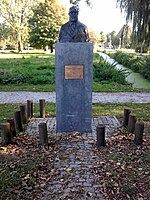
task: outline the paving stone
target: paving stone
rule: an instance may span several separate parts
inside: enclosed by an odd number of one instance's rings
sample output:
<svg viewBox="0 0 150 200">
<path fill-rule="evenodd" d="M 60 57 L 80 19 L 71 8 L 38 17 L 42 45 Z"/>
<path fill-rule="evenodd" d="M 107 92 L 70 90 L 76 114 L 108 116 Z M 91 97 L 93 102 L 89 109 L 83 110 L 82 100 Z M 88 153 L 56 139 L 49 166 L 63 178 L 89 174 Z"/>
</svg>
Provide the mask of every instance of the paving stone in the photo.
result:
<svg viewBox="0 0 150 200">
<path fill-rule="evenodd" d="M 83 179 L 79 179 L 79 182 L 85 182 L 87 180 Z"/>
<path fill-rule="evenodd" d="M 73 187 L 74 185 L 73 181 L 72 183 L 71 181 L 68 185 L 68 187 Z"/>
<path fill-rule="evenodd" d="M 83 186 L 91 187 L 93 185 L 91 183 L 85 182 L 84 181 Z"/>
<path fill-rule="evenodd" d="M 47 200 L 51 199 L 55 200 L 62 199 L 71 200 L 75 199 L 78 200 L 95 199 L 104 200 L 100 192 L 99 179 L 94 173 L 93 168 L 95 163 L 99 158 L 94 154 L 93 148 L 96 142 L 96 127 L 100 122 L 105 123 L 107 131 L 107 136 L 113 132 L 115 128 L 120 125 L 114 117 L 110 118 L 106 117 L 97 117 L 93 119 L 93 123 L 92 127 L 93 127 L 92 133 L 81 134 L 79 133 L 56 133 L 55 128 L 56 127 L 55 118 L 41 119 L 31 119 L 30 123 L 28 124 L 26 132 L 29 134 L 34 134 L 34 135 L 38 134 L 38 124 L 42 121 L 46 121 L 48 128 L 49 126 L 48 132 L 49 138 L 53 137 L 56 139 L 60 139 L 59 146 L 54 162 L 55 175 L 51 178 L 51 182 L 48 185 L 44 195 L 40 200 Z"/>
<path fill-rule="evenodd" d="M 84 138 L 89 138 L 94 137 L 96 136 L 95 131 L 96 133 L 96 127 L 98 124 L 102 124 L 106 126 L 106 135 L 107 135 L 111 134 L 114 130 L 115 129 L 121 125 L 115 116 L 100 116 L 98 117 L 94 117 L 92 121 L 92 133 L 81 133 L 80 136 L 82 136 Z M 27 127 L 27 128 L 26 132 L 30 134 L 34 134 L 34 135 L 38 134 L 38 124 L 41 122 L 45 122 L 49 128 L 48 129 L 48 134 L 51 136 L 59 137 L 65 135 L 61 133 L 56 133 L 56 119 L 51 117 L 43 119 L 41 118 L 32 118 L 29 123 Z M 79 144 L 79 146 L 80 144 L 82 149 L 83 148 L 85 147 L 81 145 L 83 143 L 80 140 Z M 69 145 L 71 149 L 71 145 L 69 143 Z M 66 145 L 65 143 L 64 145 Z"/>
</svg>

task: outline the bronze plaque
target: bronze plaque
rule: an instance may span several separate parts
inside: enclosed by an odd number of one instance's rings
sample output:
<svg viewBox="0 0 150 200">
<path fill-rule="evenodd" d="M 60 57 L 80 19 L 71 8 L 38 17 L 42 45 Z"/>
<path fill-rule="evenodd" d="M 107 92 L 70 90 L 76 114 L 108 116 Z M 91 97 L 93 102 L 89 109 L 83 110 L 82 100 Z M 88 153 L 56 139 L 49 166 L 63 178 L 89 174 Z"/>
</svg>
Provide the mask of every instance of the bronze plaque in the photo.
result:
<svg viewBox="0 0 150 200">
<path fill-rule="evenodd" d="M 83 65 L 66 65 L 65 68 L 65 79 L 83 79 L 83 72 L 84 70 Z"/>
</svg>

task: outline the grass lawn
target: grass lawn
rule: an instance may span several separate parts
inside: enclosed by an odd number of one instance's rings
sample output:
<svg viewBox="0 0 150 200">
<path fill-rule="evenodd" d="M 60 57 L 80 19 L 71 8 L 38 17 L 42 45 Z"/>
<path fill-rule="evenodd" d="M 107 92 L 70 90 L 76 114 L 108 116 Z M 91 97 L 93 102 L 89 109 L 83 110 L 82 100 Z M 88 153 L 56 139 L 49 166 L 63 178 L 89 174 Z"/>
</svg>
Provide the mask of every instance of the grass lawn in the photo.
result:
<svg viewBox="0 0 150 200">
<path fill-rule="evenodd" d="M 54 92 L 56 88 L 55 84 L 39 84 L 35 85 L 31 84 L 16 84 L 6 85 L 0 84 L 0 91 L 25 91 L 42 92 Z M 132 86 L 123 85 L 115 83 L 101 84 L 102 83 L 93 82 L 93 84 L 92 91 L 95 92 L 135 92 L 150 91 L 149 89 L 136 88 L 130 87 Z"/>
<path fill-rule="evenodd" d="M 150 117 L 150 111 L 149 113 L 150 107 L 150 103 L 145 104 L 135 103 L 105 103 L 107 104 L 101 103 L 94 103 L 92 107 L 94 116 L 102 115 L 106 115 L 110 116 L 114 115 L 118 117 L 118 118 L 122 118 L 123 116 L 124 108 L 126 107 L 130 107 L 133 113 L 136 114 L 137 118 L 146 121 L 144 122 L 149 121 Z M 19 108 L 20 104 L 0 104 L 0 114 L 1 112 L 0 119 L 0 123 L 4 122 L 5 120 L 6 119 L 13 118 L 14 111 L 21 109 Z M 47 103 L 46 106 L 46 110 L 47 116 L 55 116 L 56 114 L 56 105 L 53 103 Z M 34 116 L 37 117 L 39 116 L 39 104 L 34 104 Z"/>
<path fill-rule="evenodd" d="M 55 91 L 55 56 L 56 55 L 43 52 L 42 52 L 34 51 L 36 52 L 24 53 L 19 53 L 1 52 L 0 55 L 0 91 L 37 91 L 50 92 Z M 146 91 L 146 89 L 140 89 L 131 87 L 131 85 L 123 85 L 115 83 L 107 82 L 107 85 L 105 82 L 101 83 L 93 81 L 93 92 L 118 92 L 141 91 Z"/>
</svg>

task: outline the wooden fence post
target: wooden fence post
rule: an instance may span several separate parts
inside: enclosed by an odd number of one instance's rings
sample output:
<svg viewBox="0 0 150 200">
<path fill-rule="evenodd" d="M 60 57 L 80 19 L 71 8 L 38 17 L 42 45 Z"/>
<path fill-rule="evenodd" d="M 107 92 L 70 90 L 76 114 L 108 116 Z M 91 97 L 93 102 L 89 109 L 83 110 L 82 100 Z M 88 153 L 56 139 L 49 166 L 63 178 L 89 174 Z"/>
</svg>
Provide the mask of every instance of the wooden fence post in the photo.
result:
<svg viewBox="0 0 150 200">
<path fill-rule="evenodd" d="M 14 119 L 16 130 L 22 132 L 23 130 L 22 120 L 21 115 L 21 111 L 19 110 L 20 111 L 15 111 L 14 115 Z"/>
<path fill-rule="evenodd" d="M 22 123 L 25 124 L 27 123 L 27 112 L 26 105 L 20 105 L 21 116 L 22 118 Z"/>
<path fill-rule="evenodd" d="M 33 101 L 31 101 L 31 119 L 33 116 Z"/>
<path fill-rule="evenodd" d="M 40 123 L 39 126 L 39 131 L 40 145 L 48 145 L 48 140 L 47 127 L 46 123 Z"/>
<path fill-rule="evenodd" d="M 141 145 L 143 142 L 143 138 L 144 126 L 144 122 L 140 121 L 142 122 L 137 122 L 135 125 L 135 136 L 134 143 L 137 145 Z"/>
<path fill-rule="evenodd" d="M 45 104 L 45 99 L 41 99 L 39 100 L 40 110 L 40 116 L 41 118 L 45 118 L 45 106 L 46 102 Z"/>
<path fill-rule="evenodd" d="M 128 130 L 130 133 L 134 133 L 135 129 L 135 124 L 137 120 L 137 119 L 135 114 L 131 114 L 130 112 L 129 117 L 128 126 Z"/>
<path fill-rule="evenodd" d="M 10 123 L 10 130 L 12 137 L 15 137 L 16 135 L 16 131 L 15 126 L 14 119 L 7 119 L 7 122 Z"/>
<path fill-rule="evenodd" d="M 33 101 L 31 100 L 27 100 L 27 121 L 29 121 L 33 115 Z"/>
<path fill-rule="evenodd" d="M 105 140 L 105 126 L 101 125 L 98 125 L 97 128 L 97 147 L 104 146 L 106 145 Z"/>
<path fill-rule="evenodd" d="M 130 108 L 124 108 L 124 117 L 123 126 L 126 127 L 128 126 L 129 115 L 131 112 Z"/>
<path fill-rule="evenodd" d="M 1 124 L 2 130 L 1 135 L 2 139 L 2 143 L 3 145 L 7 145 L 11 143 L 11 140 L 12 136 L 10 130 L 10 123 L 6 122 L 7 123 L 3 123 Z"/>
</svg>

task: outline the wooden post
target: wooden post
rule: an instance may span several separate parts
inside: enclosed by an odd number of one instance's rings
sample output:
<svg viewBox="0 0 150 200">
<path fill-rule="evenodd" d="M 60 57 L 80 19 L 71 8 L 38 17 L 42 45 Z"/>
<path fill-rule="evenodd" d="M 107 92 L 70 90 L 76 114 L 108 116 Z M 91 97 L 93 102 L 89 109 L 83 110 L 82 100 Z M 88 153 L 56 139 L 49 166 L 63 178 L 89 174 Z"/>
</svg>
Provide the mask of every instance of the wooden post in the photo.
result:
<svg viewBox="0 0 150 200">
<path fill-rule="evenodd" d="M 105 140 L 105 126 L 101 125 L 98 125 L 97 128 L 97 147 L 104 146 L 106 145 Z"/>
<path fill-rule="evenodd" d="M 10 130 L 12 137 L 15 137 L 16 135 L 16 131 L 15 126 L 14 119 L 7 119 L 7 122 L 10 123 Z"/>
<path fill-rule="evenodd" d="M 22 123 L 25 124 L 27 123 L 27 112 L 26 105 L 20 105 L 20 109 L 21 113 Z"/>
<path fill-rule="evenodd" d="M 129 115 L 131 112 L 130 108 L 124 108 L 124 119 L 123 126 L 126 127 L 128 126 Z"/>
<path fill-rule="evenodd" d="M 135 125 L 135 136 L 134 143 L 137 145 L 141 145 L 143 142 L 143 138 L 144 126 L 144 122 L 140 121 L 142 122 L 137 122 Z"/>
<path fill-rule="evenodd" d="M 40 116 L 41 118 L 45 118 L 45 106 L 46 102 L 45 104 L 45 99 L 41 99 L 39 100 L 40 110 Z"/>
<path fill-rule="evenodd" d="M 31 100 L 27 100 L 27 121 L 29 121 L 33 115 L 33 101 Z"/>
<path fill-rule="evenodd" d="M 39 131 L 40 145 L 48 145 L 48 140 L 47 127 L 46 123 L 40 123 L 39 126 Z"/>
<path fill-rule="evenodd" d="M 11 136 L 10 127 L 10 123 L 6 122 L 7 123 L 3 123 L 1 124 L 2 130 L 1 135 L 2 139 L 2 143 L 3 145 L 7 145 L 11 143 Z"/>
<path fill-rule="evenodd" d="M 23 128 L 21 116 L 21 111 L 19 110 L 20 111 L 15 111 L 14 115 L 14 119 L 16 130 L 22 132 L 23 130 Z"/>
<path fill-rule="evenodd" d="M 130 133 L 134 133 L 135 129 L 135 124 L 137 120 L 137 119 L 135 114 L 131 114 L 130 112 L 129 117 L 128 126 L 128 130 Z"/>
<path fill-rule="evenodd" d="M 33 101 L 31 101 L 31 119 L 33 116 Z"/>
</svg>

